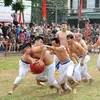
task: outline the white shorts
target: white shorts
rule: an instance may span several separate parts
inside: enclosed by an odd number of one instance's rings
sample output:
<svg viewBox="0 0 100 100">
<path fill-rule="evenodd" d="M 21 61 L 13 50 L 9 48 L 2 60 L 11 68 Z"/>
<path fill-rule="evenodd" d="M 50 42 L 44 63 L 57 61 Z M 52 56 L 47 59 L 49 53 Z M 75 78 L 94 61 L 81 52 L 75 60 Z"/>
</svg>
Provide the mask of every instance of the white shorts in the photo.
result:
<svg viewBox="0 0 100 100">
<path fill-rule="evenodd" d="M 66 83 L 66 82 L 68 78 L 68 77 L 72 77 L 74 69 L 74 65 L 73 61 L 69 60 L 67 60 L 67 61 L 62 64 L 63 63 L 60 63 L 59 68 L 59 79 L 58 80 L 59 84 L 61 84 Z"/>
<path fill-rule="evenodd" d="M 14 82 L 14 84 L 20 84 L 20 83 L 26 74 L 31 71 L 30 68 L 30 64 L 27 63 L 22 60 L 19 60 L 19 73 L 18 78 L 17 76 Z"/>
<path fill-rule="evenodd" d="M 97 68 L 100 69 L 100 53 L 97 60 Z"/>
</svg>

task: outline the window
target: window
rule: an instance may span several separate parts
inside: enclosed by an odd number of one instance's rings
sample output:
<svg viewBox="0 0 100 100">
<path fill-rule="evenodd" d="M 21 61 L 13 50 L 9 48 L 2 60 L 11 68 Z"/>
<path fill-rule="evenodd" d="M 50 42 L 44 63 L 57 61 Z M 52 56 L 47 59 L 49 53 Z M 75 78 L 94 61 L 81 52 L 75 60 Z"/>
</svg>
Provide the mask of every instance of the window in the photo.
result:
<svg viewBox="0 0 100 100">
<path fill-rule="evenodd" d="M 73 0 L 71 0 L 70 2 L 70 6 L 72 9 L 73 5 Z"/>
<path fill-rule="evenodd" d="M 86 8 L 87 6 L 87 0 L 83 0 L 83 8 Z"/>
<path fill-rule="evenodd" d="M 95 8 L 99 8 L 100 1 L 99 0 L 95 0 Z"/>
</svg>

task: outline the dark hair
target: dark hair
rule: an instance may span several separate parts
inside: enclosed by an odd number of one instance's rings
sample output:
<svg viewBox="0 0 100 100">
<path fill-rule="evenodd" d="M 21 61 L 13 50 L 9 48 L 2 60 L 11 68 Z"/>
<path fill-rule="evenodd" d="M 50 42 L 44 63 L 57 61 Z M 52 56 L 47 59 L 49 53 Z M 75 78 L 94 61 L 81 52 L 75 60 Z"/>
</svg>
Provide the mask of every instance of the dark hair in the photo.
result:
<svg viewBox="0 0 100 100">
<path fill-rule="evenodd" d="M 24 43 L 23 45 L 19 47 L 19 51 L 25 49 L 27 47 L 31 47 L 31 43 Z"/>
<path fill-rule="evenodd" d="M 51 39 L 53 40 L 50 41 L 54 41 L 58 44 L 59 43 L 60 45 L 60 41 L 59 38 L 55 38 L 57 37 Z"/>
<path fill-rule="evenodd" d="M 44 41 L 44 38 L 41 36 L 36 36 L 34 41 L 39 40 L 40 40 L 40 39 Z"/>
<path fill-rule="evenodd" d="M 74 35 L 73 34 L 69 34 L 65 37 L 67 38 L 74 39 Z"/>
<path fill-rule="evenodd" d="M 67 21 L 61 22 L 61 25 L 64 24 L 68 25 L 66 24 L 68 24 Z"/>
</svg>

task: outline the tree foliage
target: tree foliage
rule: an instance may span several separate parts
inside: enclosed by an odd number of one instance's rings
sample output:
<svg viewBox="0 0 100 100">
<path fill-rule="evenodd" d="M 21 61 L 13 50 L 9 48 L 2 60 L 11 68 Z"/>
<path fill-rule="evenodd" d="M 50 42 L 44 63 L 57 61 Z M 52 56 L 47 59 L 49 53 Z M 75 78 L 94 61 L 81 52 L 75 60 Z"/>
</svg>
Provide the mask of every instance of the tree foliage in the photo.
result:
<svg viewBox="0 0 100 100">
<path fill-rule="evenodd" d="M 15 10 L 17 12 L 19 10 L 23 12 L 24 8 L 24 6 L 22 2 L 22 0 L 18 0 L 17 2 L 13 2 L 13 0 L 4 0 L 4 5 L 6 6 L 10 6 L 11 5 L 13 10 Z"/>
<path fill-rule="evenodd" d="M 32 1 L 31 5 L 32 3 L 31 8 L 31 19 L 32 23 L 38 23 L 39 24 L 42 20 L 42 0 L 30 0 Z"/>
<path fill-rule="evenodd" d="M 23 12 L 24 8 L 24 6 L 21 1 L 19 1 L 12 4 L 12 9 L 16 11 L 17 12 L 19 10 Z"/>
<path fill-rule="evenodd" d="M 4 5 L 6 6 L 10 6 L 12 4 L 12 0 L 4 0 Z"/>
<path fill-rule="evenodd" d="M 57 10 L 57 22 L 60 23 L 61 21 L 66 19 L 67 15 L 67 0 L 47 0 L 47 20 L 50 24 L 52 21 L 55 22 L 56 12 Z M 56 7 L 57 5 L 57 9 Z"/>
</svg>

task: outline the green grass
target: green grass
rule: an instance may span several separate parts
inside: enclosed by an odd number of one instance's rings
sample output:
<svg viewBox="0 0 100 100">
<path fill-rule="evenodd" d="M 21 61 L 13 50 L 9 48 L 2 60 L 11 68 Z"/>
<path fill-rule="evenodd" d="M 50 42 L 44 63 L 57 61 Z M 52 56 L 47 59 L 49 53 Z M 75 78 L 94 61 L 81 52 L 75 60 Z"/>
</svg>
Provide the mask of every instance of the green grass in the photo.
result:
<svg viewBox="0 0 100 100">
<path fill-rule="evenodd" d="M 15 90 L 13 95 L 9 95 L 7 94 L 10 89 L 12 88 L 13 82 L 18 73 L 18 61 L 20 58 L 19 56 L 9 57 L 4 59 L 0 59 L 0 100 L 100 100 L 100 73 L 97 68 L 96 65 L 97 58 L 98 54 L 91 54 L 91 59 L 89 63 L 88 64 L 88 70 L 91 76 L 93 77 L 94 81 L 91 85 L 88 85 L 88 83 L 83 83 L 78 87 L 76 88 L 77 92 L 76 94 L 71 93 L 67 94 L 59 95 L 55 94 L 56 90 L 55 89 L 51 89 L 47 86 L 49 85 L 42 87 L 37 85 L 35 79 L 35 75 L 34 75 L 30 73 L 27 74 L 22 82 L 16 90 Z"/>
<path fill-rule="evenodd" d="M 12 56 L 5 58 L 1 58 L 0 61 L 0 68 L 7 69 L 12 69 L 16 68 L 17 65 L 18 67 L 18 60 L 21 58 L 18 56 Z"/>
</svg>

